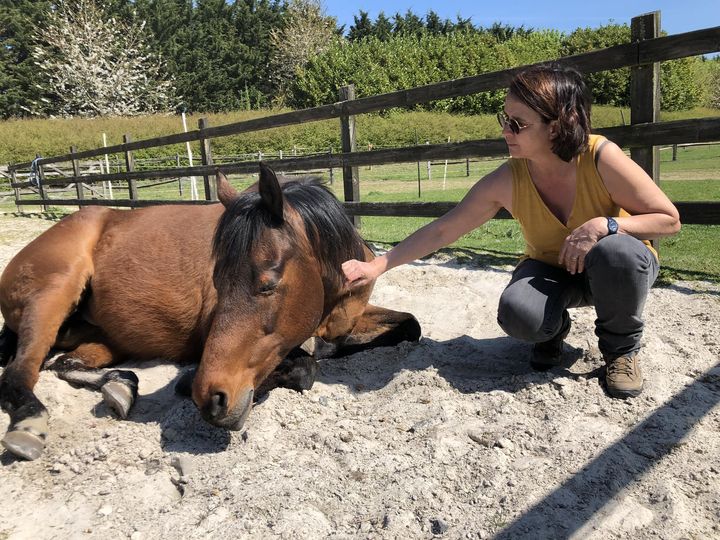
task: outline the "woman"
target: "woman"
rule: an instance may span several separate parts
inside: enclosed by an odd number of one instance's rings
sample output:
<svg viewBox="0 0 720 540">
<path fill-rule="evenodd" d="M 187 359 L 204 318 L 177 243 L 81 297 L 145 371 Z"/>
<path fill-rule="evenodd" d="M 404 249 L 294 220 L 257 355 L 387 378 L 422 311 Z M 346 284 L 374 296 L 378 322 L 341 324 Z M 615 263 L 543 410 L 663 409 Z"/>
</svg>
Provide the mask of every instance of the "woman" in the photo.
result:
<svg viewBox="0 0 720 540">
<path fill-rule="evenodd" d="M 606 387 L 611 396 L 623 398 L 639 395 L 644 385 L 637 355 L 643 330 L 642 312 L 647 294 L 659 271 L 657 255 L 647 240 L 672 235 L 681 228 L 677 210 L 652 179 L 615 144 L 600 136 L 591 135 L 589 93 L 580 74 L 573 69 L 553 64 L 524 70 L 512 80 L 499 121 L 512 158 L 475 184 L 455 209 L 415 232 L 384 255 L 369 262 L 351 260 L 343 263 L 344 274 L 352 286 L 363 284 L 394 267 L 415 260 L 449 244 L 492 218 L 502 206 L 520 223 L 527 247 L 499 301 L 498 322 L 508 335 L 533 343 L 531 366 L 543 371 L 560 363 L 563 343 L 571 327 L 567 308 L 593 305 L 597 312 L 596 333 L 606 365 Z"/>
</svg>

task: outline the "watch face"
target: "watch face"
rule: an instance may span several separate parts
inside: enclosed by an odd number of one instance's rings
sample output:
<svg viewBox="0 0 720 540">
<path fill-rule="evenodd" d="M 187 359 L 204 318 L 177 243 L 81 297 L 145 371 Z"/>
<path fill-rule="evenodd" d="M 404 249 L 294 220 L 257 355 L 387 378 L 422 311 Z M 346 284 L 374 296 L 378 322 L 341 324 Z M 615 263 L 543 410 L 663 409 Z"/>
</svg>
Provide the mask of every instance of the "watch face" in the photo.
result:
<svg viewBox="0 0 720 540">
<path fill-rule="evenodd" d="M 608 234 L 616 234 L 618 230 L 618 224 L 614 218 L 609 217 L 608 219 L 607 217 Z"/>
</svg>

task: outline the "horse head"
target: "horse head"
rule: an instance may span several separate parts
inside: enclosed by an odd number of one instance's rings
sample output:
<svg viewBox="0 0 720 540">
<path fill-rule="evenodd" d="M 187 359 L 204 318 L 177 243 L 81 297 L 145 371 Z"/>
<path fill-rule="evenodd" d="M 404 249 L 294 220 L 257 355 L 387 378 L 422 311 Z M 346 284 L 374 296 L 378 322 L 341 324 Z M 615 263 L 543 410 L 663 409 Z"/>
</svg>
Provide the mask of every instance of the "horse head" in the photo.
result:
<svg viewBox="0 0 720 540">
<path fill-rule="evenodd" d="M 273 170 L 261 163 L 258 186 L 239 195 L 218 172 L 218 195 L 225 209 L 216 229 L 213 247 L 215 262 L 213 278 L 217 294 L 217 305 L 192 390 L 192 397 L 205 419 L 215 425 L 231 429 L 241 429 L 252 406 L 254 391 L 290 351 L 312 336 L 327 309 L 328 290 L 343 288 L 339 269 L 343 259 L 363 257 L 363 244 L 336 198 L 317 180 L 292 181 L 281 185 Z"/>
</svg>

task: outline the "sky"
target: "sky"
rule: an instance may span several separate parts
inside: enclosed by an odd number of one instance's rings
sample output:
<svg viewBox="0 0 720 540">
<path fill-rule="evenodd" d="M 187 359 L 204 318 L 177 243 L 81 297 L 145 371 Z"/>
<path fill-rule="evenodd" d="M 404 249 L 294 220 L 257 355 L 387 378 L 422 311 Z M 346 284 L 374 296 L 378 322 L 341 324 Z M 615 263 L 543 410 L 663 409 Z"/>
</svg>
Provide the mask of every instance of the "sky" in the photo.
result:
<svg viewBox="0 0 720 540">
<path fill-rule="evenodd" d="M 475 26 L 489 27 L 496 21 L 511 26 L 539 29 L 555 29 L 568 33 L 579 27 L 595 28 L 609 23 L 629 25 L 632 17 L 659 10 L 661 14 L 661 29 L 671 35 L 720 25 L 720 0 L 601 0 L 560 0 L 552 2 L 545 2 L 538 0 L 513 0 L 505 1 L 465 0 L 440 2 L 427 0 L 366 0 L 353 2 L 346 0 L 322 0 L 328 15 L 336 17 L 339 25 L 345 25 L 347 31 L 361 10 L 366 11 L 374 22 L 381 10 L 390 18 L 397 12 L 404 14 L 409 10 L 423 18 L 432 9 L 443 19 L 455 21 L 458 14 L 464 19 L 470 18 Z"/>
</svg>

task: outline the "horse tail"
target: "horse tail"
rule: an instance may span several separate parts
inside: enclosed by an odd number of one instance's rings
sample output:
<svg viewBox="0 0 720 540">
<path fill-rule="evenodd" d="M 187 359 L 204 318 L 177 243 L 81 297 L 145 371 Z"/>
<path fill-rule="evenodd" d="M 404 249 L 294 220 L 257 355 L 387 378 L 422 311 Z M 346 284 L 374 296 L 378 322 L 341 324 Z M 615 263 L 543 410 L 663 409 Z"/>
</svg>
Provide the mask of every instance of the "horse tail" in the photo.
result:
<svg viewBox="0 0 720 540">
<path fill-rule="evenodd" d="M 17 334 L 5 324 L 0 331 L 0 366 L 4 366 L 8 364 L 10 360 L 14 357 L 17 349 Z"/>
</svg>

